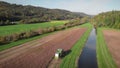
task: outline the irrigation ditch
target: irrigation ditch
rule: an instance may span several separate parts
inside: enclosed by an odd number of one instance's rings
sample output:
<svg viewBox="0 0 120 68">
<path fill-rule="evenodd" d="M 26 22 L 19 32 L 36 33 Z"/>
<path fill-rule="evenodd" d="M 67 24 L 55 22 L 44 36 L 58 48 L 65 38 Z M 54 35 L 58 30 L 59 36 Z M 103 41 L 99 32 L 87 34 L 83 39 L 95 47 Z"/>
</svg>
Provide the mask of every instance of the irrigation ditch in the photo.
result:
<svg viewBox="0 0 120 68">
<path fill-rule="evenodd" d="M 96 32 L 94 31 L 97 31 L 93 28 L 87 41 L 84 48 L 83 49 L 83 50 L 79 58 L 78 63 L 78 68 L 98 68 L 97 64 L 96 51 Z"/>
</svg>

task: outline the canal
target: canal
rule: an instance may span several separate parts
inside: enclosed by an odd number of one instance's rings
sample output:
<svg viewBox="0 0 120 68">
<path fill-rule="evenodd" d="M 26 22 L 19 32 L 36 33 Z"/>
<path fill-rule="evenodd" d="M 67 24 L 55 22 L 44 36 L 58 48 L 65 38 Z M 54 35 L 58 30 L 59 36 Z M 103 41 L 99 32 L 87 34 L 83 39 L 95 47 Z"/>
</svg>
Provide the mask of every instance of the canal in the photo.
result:
<svg viewBox="0 0 120 68">
<path fill-rule="evenodd" d="M 96 51 L 96 33 L 94 28 L 93 28 L 87 41 L 84 48 L 83 49 L 83 50 L 79 58 L 78 63 L 78 68 L 98 68 L 97 64 Z"/>
</svg>

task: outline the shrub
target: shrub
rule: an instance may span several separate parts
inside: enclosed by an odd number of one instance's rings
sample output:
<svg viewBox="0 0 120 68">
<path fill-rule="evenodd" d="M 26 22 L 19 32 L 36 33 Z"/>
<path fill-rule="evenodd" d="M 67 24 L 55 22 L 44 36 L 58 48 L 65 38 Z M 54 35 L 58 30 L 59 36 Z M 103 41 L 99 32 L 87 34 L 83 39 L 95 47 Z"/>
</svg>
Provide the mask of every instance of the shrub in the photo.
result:
<svg viewBox="0 0 120 68">
<path fill-rule="evenodd" d="M 55 30 L 61 30 L 66 28 L 65 25 L 59 25 L 61 26 L 57 26 L 56 25 Z"/>
<path fill-rule="evenodd" d="M 48 33 L 48 28 L 44 28 L 43 31 L 43 33 Z"/>
<path fill-rule="evenodd" d="M 35 31 L 38 32 L 39 35 L 43 34 L 43 29 L 39 29 Z"/>
<path fill-rule="evenodd" d="M 25 32 L 24 37 L 24 38 L 28 38 L 31 37 L 31 32 Z"/>
<path fill-rule="evenodd" d="M 0 37 L 0 44 L 4 44 L 5 42 L 5 38 L 4 37 Z"/>
<path fill-rule="evenodd" d="M 55 31 L 55 27 L 49 27 L 48 30 L 48 32 L 52 32 Z"/>
<path fill-rule="evenodd" d="M 5 41 L 8 42 L 12 41 L 12 35 L 8 35 L 10 36 L 5 36 Z"/>
<path fill-rule="evenodd" d="M 19 35 L 15 33 L 15 34 L 10 35 L 12 36 L 12 41 L 17 41 L 19 39 Z"/>
<path fill-rule="evenodd" d="M 10 42 L 11 38 L 11 36 L 2 36 L 4 37 L 0 37 L 0 44 L 5 44 Z"/>
<path fill-rule="evenodd" d="M 31 33 L 30 37 L 36 36 L 40 34 L 36 31 L 30 31 L 30 35 Z"/>
<path fill-rule="evenodd" d="M 19 34 L 19 39 L 22 39 L 26 37 L 24 36 L 26 32 L 23 32 Z"/>
</svg>

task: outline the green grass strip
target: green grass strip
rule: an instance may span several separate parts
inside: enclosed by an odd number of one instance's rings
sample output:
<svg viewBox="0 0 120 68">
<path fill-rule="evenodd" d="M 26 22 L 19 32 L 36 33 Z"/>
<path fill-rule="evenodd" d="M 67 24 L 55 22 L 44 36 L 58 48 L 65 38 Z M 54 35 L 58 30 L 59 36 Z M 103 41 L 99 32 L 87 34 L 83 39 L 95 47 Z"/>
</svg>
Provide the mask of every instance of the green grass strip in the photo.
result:
<svg viewBox="0 0 120 68">
<path fill-rule="evenodd" d="M 117 68 L 117 67 L 114 61 L 113 60 L 113 59 L 109 51 L 103 36 L 102 30 L 105 28 L 98 28 L 97 31 L 97 58 L 98 64 L 98 68 Z"/>
<path fill-rule="evenodd" d="M 92 29 L 92 25 L 89 23 L 85 23 L 87 24 L 83 24 L 83 25 L 79 27 L 87 27 L 88 29 L 83 35 L 77 42 L 73 47 L 71 50 L 71 53 L 63 58 L 61 65 L 60 63 L 60 68 L 77 68 L 77 63 L 76 62 L 81 53 L 86 41 L 87 41 L 87 37 L 88 38 L 90 33 Z"/>
</svg>

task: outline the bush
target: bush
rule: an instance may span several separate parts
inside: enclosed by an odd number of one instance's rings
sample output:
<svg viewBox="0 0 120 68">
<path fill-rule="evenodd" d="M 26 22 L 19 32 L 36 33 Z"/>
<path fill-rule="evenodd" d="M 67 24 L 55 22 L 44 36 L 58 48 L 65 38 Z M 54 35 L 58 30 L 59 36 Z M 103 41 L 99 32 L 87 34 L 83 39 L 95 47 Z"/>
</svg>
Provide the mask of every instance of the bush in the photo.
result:
<svg viewBox="0 0 120 68">
<path fill-rule="evenodd" d="M 66 28 L 66 26 L 64 25 L 59 25 L 61 26 L 57 26 L 56 25 L 55 30 L 61 30 Z"/>
<path fill-rule="evenodd" d="M 47 22 L 51 20 L 37 18 L 31 18 L 33 19 L 29 18 L 31 19 L 27 18 L 29 19 L 24 19 L 20 21 L 20 23 L 29 24 L 36 23 Z"/>
<path fill-rule="evenodd" d="M 17 34 L 13 34 L 11 35 L 12 37 L 12 41 L 17 41 L 19 39 L 19 35 Z"/>
<path fill-rule="evenodd" d="M 22 39 L 26 37 L 24 37 L 25 33 L 26 32 L 23 32 L 19 34 L 19 39 Z"/>
<path fill-rule="evenodd" d="M 40 34 L 36 31 L 30 31 L 30 35 L 31 33 L 30 37 L 37 36 Z"/>
<path fill-rule="evenodd" d="M 48 28 L 44 28 L 43 31 L 43 33 L 48 33 Z"/>
<path fill-rule="evenodd" d="M 11 36 L 3 36 L 5 37 L 0 37 L 0 44 L 5 44 L 10 42 L 11 40 Z"/>
<path fill-rule="evenodd" d="M 48 30 L 48 32 L 52 32 L 55 31 L 55 27 L 49 27 Z"/>
<path fill-rule="evenodd" d="M 39 29 L 35 31 L 38 32 L 39 35 L 43 34 L 43 29 Z"/>
<path fill-rule="evenodd" d="M 5 38 L 4 37 L 0 37 L 0 44 L 4 44 L 5 42 Z"/>
</svg>

